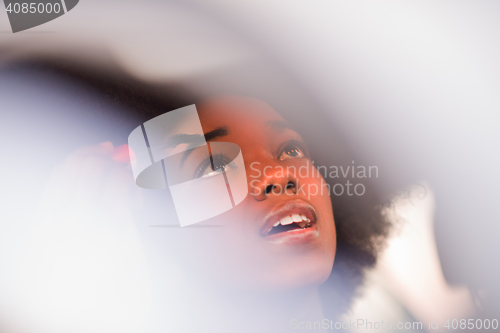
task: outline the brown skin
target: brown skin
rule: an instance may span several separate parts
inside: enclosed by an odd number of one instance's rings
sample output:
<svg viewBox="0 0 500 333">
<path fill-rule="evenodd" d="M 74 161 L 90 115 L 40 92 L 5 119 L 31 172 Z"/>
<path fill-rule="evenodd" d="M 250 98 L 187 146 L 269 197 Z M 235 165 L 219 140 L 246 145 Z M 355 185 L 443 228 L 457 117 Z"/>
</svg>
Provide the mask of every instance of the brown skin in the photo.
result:
<svg viewBox="0 0 500 333">
<path fill-rule="evenodd" d="M 216 323 L 237 323 L 233 331 L 241 331 L 242 324 L 249 325 L 247 332 L 269 331 L 270 325 L 276 324 L 274 331 L 281 331 L 292 317 L 318 321 L 323 318 L 319 298 L 318 286 L 328 278 L 334 261 L 336 246 L 335 225 L 328 191 L 307 197 L 307 192 L 299 192 L 293 187 L 282 193 L 263 194 L 263 190 L 270 184 L 279 184 L 283 187 L 289 182 L 320 186 L 323 179 L 315 173 L 309 172 L 310 178 L 276 173 L 253 178 L 257 172 L 250 167 L 252 163 L 260 162 L 259 168 L 282 166 L 303 166 L 310 162 L 306 149 L 284 149 L 283 145 L 291 139 L 301 140 L 297 133 L 289 129 L 277 129 L 269 126 L 268 121 L 282 121 L 281 116 L 269 106 L 258 100 L 240 97 L 220 97 L 197 105 L 202 126 L 205 133 L 222 126 L 227 126 L 228 135 L 214 141 L 231 142 L 241 147 L 250 192 L 240 204 L 226 212 L 188 228 L 153 228 L 139 220 L 135 227 L 133 211 L 142 216 L 146 211 L 141 206 L 141 198 L 147 191 L 135 185 L 126 145 L 114 148 L 111 142 L 83 148 L 70 155 L 54 172 L 44 194 L 41 217 L 49 226 L 57 226 L 58 234 L 70 231 L 69 238 L 58 239 L 55 244 L 72 244 L 74 236 L 72 226 L 84 231 L 81 242 L 76 242 L 76 249 L 92 249 L 94 240 L 130 238 L 140 235 L 147 251 L 151 272 L 161 279 L 160 285 L 151 283 L 151 292 L 171 306 L 179 307 L 196 319 L 198 312 Z M 261 230 L 266 216 L 282 204 L 297 199 L 313 206 L 317 216 L 318 236 L 295 245 L 273 243 L 261 236 Z M 150 224 L 174 218 L 175 212 L 160 205 L 147 206 L 147 216 L 154 216 Z M 183 320 L 167 312 L 162 314 L 166 320 Z M 118 264 L 135 261 L 124 255 Z M 79 251 L 82 259 L 87 260 L 87 251 Z M 164 192 L 157 192 L 157 198 L 165 199 Z M 174 259 L 178 261 L 181 272 L 173 264 Z M 212 293 L 214 285 L 218 287 L 216 296 Z M 65 253 L 66 245 L 62 245 L 60 253 Z M 194 152 L 185 163 L 193 161 Z M 221 224 L 225 227 L 206 227 Z M 54 254 L 41 252 L 41 256 Z M 47 243 L 45 238 L 37 241 Z M 203 284 L 209 284 L 207 290 Z"/>
<path fill-rule="evenodd" d="M 182 241 L 185 248 L 181 251 L 188 256 L 183 262 L 196 270 L 199 276 L 227 287 L 265 291 L 289 290 L 320 285 L 328 278 L 333 265 L 336 247 L 336 233 L 330 197 L 327 190 L 316 194 L 306 191 L 309 185 L 320 187 L 324 182 L 322 176 L 315 172 L 303 140 L 294 130 L 287 128 L 278 128 L 271 126 L 272 122 L 281 122 L 285 121 L 275 110 L 260 100 L 236 96 L 224 96 L 205 101 L 197 106 L 202 127 L 205 133 L 224 126 L 228 131 L 228 135 L 212 140 L 216 142 L 233 142 L 241 148 L 248 181 L 249 194 L 241 203 L 231 210 L 199 224 L 202 225 L 223 225 L 223 228 L 208 228 L 201 232 L 190 240 Z M 266 216 L 282 203 L 297 200 L 313 207 L 316 212 L 318 233 L 317 237 L 299 244 L 272 243 L 260 234 Z M 310 168 L 306 178 L 297 173 L 281 172 L 279 167 L 295 166 L 296 170 L 305 165 Z M 270 184 L 283 188 L 290 182 L 294 184 L 290 189 L 263 194 L 265 190 Z M 287 143 L 293 140 L 301 142 L 300 148 L 292 149 Z M 269 166 L 264 176 L 263 170 L 265 166 Z M 306 190 L 298 191 L 299 186 Z M 189 164 L 189 158 L 185 161 Z"/>
</svg>

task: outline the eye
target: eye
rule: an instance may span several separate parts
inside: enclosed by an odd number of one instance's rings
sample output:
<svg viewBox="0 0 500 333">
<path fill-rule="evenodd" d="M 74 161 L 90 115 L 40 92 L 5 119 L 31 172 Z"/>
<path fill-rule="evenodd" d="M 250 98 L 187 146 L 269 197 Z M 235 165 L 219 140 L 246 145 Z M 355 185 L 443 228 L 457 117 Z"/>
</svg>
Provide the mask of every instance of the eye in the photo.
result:
<svg viewBox="0 0 500 333">
<path fill-rule="evenodd" d="M 213 165 L 213 169 L 211 163 L 209 156 L 201 163 L 197 169 L 196 174 L 195 173 L 196 178 L 206 178 L 222 174 L 222 172 L 226 171 L 230 168 L 237 168 L 231 162 L 228 158 L 223 155 L 212 155 Z"/>
<path fill-rule="evenodd" d="M 295 143 L 288 143 L 284 148 L 278 158 L 281 161 L 293 158 L 301 158 L 305 157 L 305 155 L 302 149 Z"/>
</svg>

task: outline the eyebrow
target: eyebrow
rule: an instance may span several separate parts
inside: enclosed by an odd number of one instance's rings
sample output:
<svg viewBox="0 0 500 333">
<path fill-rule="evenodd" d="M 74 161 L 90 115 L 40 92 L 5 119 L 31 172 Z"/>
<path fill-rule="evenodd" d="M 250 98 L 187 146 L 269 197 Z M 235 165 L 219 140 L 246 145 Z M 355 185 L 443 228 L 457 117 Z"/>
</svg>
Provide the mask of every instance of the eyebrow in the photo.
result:
<svg viewBox="0 0 500 333">
<path fill-rule="evenodd" d="M 176 148 L 179 144 L 183 144 L 187 143 L 190 146 L 194 146 L 198 144 L 202 143 L 206 141 L 210 141 L 219 137 L 227 136 L 229 132 L 227 127 L 223 126 L 204 134 L 203 136 L 199 134 L 185 134 L 183 133 L 174 135 L 168 139 L 166 144 L 167 148 Z"/>
<path fill-rule="evenodd" d="M 205 142 L 213 140 L 217 138 L 227 136 L 229 132 L 226 126 L 222 126 L 202 135 L 198 134 L 187 134 L 183 133 L 174 135 L 168 139 L 166 144 L 167 148 L 174 148 L 181 144 L 189 144 L 185 151 L 182 157 L 181 162 L 181 166 L 192 151 L 196 147 Z"/>
<path fill-rule="evenodd" d="M 273 129 L 277 130 L 278 131 L 283 131 L 288 129 L 296 131 L 295 130 L 293 125 L 288 122 L 283 120 L 278 120 L 274 121 L 268 121 L 267 124 L 269 126 Z"/>
<path fill-rule="evenodd" d="M 193 146 L 202 143 L 206 141 L 210 141 L 219 137 L 225 136 L 229 134 L 227 127 L 223 126 L 224 127 L 219 127 L 210 132 L 206 133 L 202 136 L 201 134 L 188 134 L 182 133 L 174 135 L 167 139 L 167 145 L 166 143 L 167 148 L 174 148 L 181 144 L 186 143 L 190 144 L 188 146 Z"/>
</svg>

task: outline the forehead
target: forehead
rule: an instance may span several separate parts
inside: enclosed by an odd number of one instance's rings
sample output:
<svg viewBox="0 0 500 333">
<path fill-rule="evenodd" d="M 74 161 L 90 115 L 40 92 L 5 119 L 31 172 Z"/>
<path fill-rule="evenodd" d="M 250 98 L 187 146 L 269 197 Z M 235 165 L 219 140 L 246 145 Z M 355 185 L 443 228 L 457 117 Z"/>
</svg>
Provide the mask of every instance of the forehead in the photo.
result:
<svg viewBox="0 0 500 333">
<path fill-rule="evenodd" d="M 247 97 L 235 96 L 224 96 L 208 100 L 196 105 L 202 126 L 205 132 L 210 131 L 221 126 L 225 126 L 234 131 L 243 130 L 259 130 L 264 129 L 265 125 L 274 121 L 283 121 L 283 119 L 273 108 L 262 101 L 257 99 Z"/>
</svg>

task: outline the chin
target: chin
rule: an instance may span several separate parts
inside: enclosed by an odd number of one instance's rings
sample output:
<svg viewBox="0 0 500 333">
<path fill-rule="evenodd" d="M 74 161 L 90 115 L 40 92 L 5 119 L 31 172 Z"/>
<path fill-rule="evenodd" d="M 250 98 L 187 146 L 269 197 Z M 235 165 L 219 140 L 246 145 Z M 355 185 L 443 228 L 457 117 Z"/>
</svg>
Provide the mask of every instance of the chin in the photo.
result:
<svg viewBox="0 0 500 333">
<path fill-rule="evenodd" d="M 307 270 L 297 269 L 297 275 L 290 279 L 289 284 L 289 289 L 298 288 L 316 287 L 322 284 L 327 280 L 330 275 L 332 268 L 332 264 L 324 264 L 324 265 L 312 267 Z"/>
<path fill-rule="evenodd" d="M 288 265 L 279 267 L 267 273 L 260 286 L 254 286 L 262 290 L 275 291 L 290 291 L 318 286 L 324 283 L 329 278 L 333 265 L 333 258 L 316 258 L 309 258 L 305 264 L 303 260 L 300 262 L 295 261 Z"/>
</svg>

